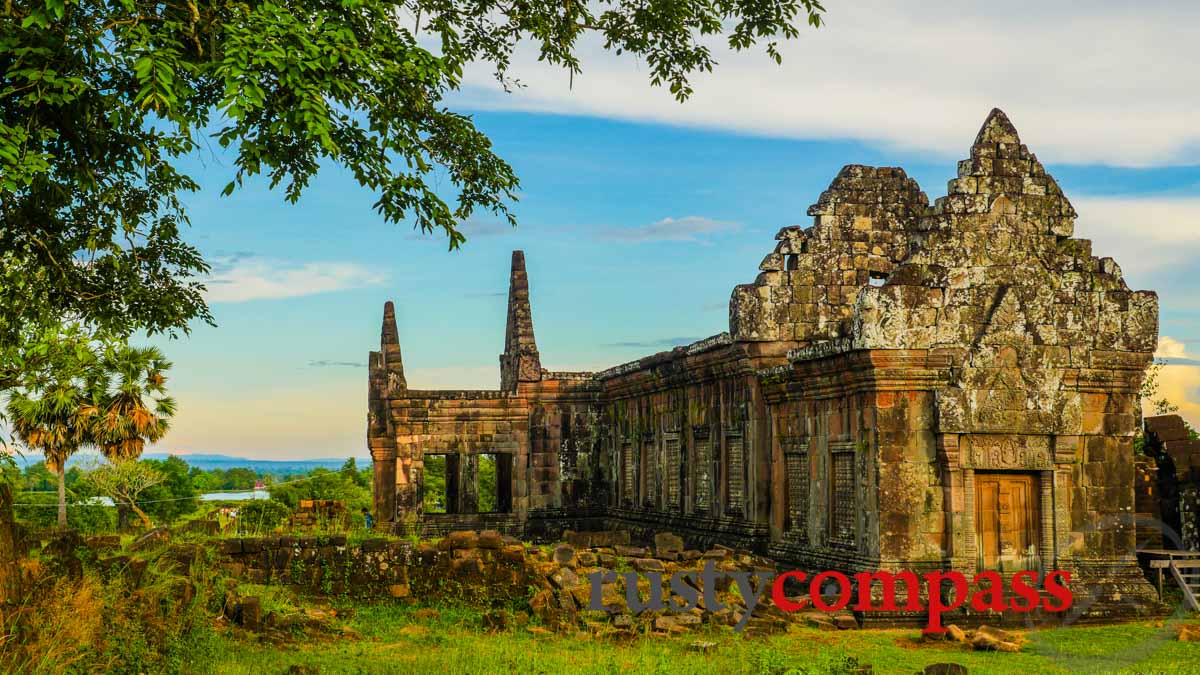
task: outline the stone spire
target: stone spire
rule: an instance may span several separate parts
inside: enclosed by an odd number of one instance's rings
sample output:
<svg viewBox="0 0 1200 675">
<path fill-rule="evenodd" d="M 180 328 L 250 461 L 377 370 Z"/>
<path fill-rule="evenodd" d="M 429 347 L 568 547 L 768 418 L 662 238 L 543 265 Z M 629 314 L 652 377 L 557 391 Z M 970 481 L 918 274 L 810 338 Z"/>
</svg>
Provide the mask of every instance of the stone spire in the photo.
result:
<svg viewBox="0 0 1200 675">
<path fill-rule="evenodd" d="M 386 392 L 399 391 L 407 388 L 404 372 L 394 307 L 392 301 L 385 302 L 381 334 L 381 344 L 382 364 L 387 375 L 387 383 Z"/>
<path fill-rule="evenodd" d="M 518 382 L 535 382 L 541 380 L 541 364 L 533 329 L 528 282 L 523 251 L 517 250 L 512 253 L 504 354 L 500 355 L 501 373 L 501 388 L 506 391 L 515 391 Z"/>
<path fill-rule="evenodd" d="M 984 122 L 974 142 L 975 146 L 988 143 L 1005 143 L 1020 146 L 1019 134 L 1005 113 L 998 108 L 993 108 Z"/>
<path fill-rule="evenodd" d="M 1067 238 L 1072 234 L 1076 212 L 1057 184 L 1034 154 L 1022 143 L 1015 127 L 1003 111 L 994 108 L 986 118 L 970 150 L 970 158 L 959 162 L 957 178 L 949 182 L 947 196 L 936 200 L 934 214 L 1011 214 L 1049 234 Z"/>
</svg>

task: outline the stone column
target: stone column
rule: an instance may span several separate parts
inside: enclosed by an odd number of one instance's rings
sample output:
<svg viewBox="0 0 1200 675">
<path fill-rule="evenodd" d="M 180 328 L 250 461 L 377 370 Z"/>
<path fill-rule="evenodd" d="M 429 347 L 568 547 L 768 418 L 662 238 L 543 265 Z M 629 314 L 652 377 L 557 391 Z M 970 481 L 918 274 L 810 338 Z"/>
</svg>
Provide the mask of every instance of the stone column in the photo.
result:
<svg viewBox="0 0 1200 675">
<path fill-rule="evenodd" d="M 461 456 L 459 477 L 460 481 L 460 491 L 462 502 L 462 513 L 472 514 L 478 512 L 478 484 L 479 454 L 466 454 Z"/>
<path fill-rule="evenodd" d="M 976 493 L 974 469 L 967 468 L 963 470 L 964 509 L 962 521 L 964 526 L 965 544 L 965 557 L 969 565 L 968 569 L 978 570 L 978 545 L 976 533 L 977 525 L 975 515 L 976 507 L 975 503 Z"/>
<path fill-rule="evenodd" d="M 1050 470 L 1038 471 L 1039 503 L 1039 534 L 1038 551 L 1042 570 L 1050 570 L 1056 561 L 1054 541 L 1054 536 L 1056 517 L 1056 511 L 1054 507 L 1054 471 Z"/>
</svg>

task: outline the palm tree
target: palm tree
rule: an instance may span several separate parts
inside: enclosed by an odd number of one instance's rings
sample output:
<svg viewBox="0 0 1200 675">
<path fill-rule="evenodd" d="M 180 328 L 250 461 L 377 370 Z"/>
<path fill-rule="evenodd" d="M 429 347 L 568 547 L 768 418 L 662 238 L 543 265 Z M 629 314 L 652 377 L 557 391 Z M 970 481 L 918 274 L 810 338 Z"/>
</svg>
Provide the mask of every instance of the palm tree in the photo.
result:
<svg viewBox="0 0 1200 675">
<path fill-rule="evenodd" d="M 114 463 L 139 458 L 147 442 L 155 443 L 166 435 L 176 408 L 174 400 L 166 394 L 164 374 L 172 365 L 156 347 L 135 347 L 120 345 L 107 349 L 102 360 L 104 379 L 96 384 L 97 388 L 105 390 L 93 431 L 96 444 L 107 459 Z"/>
<path fill-rule="evenodd" d="M 63 371 L 52 379 L 34 388 L 10 392 L 7 410 L 13 431 L 23 444 L 44 454 L 47 467 L 58 475 L 58 525 L 65 527 L 67 523 L 65 488 L 65 466 L 68 458 L 82 446 L 92 441 L 93 421 L 98 411 L 94 397 L 95 391 L 81 382 L 77 372 Z"/>
</svg>

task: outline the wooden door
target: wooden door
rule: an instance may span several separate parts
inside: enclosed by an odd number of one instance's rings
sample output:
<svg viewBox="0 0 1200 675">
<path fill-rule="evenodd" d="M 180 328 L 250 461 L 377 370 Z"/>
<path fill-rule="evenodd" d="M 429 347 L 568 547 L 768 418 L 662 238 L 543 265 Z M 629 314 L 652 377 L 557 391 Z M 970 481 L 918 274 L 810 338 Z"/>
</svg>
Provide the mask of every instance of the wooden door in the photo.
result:
<svg viewBox="0 0 1200 675">
<path fill-rule="evenodd" d="M 1036 483 L 1033 476 L 1028 474 L 976 473 L 976 522 L 980 564 L 983 569 L 1012 570 L 1037 568 L 1038 511 Z"/>
</svg>

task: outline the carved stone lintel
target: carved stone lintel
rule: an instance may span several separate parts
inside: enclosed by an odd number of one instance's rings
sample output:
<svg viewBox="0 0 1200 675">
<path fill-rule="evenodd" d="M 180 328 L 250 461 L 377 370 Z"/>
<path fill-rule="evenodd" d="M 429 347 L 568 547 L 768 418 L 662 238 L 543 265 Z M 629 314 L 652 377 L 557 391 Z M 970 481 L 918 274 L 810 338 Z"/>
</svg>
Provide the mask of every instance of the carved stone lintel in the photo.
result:
<svg viewBox="0 0 1200 675">
<path fill-rule="evenodd" d="M 962 458 L 966 466 L 976 469 L 1049 469 L 1053 467 L 1048 436 L 1030 436 L 1007 434 L 993 434 L 991 435 L 965 435 L 961 438 Z"/>
</svg>

